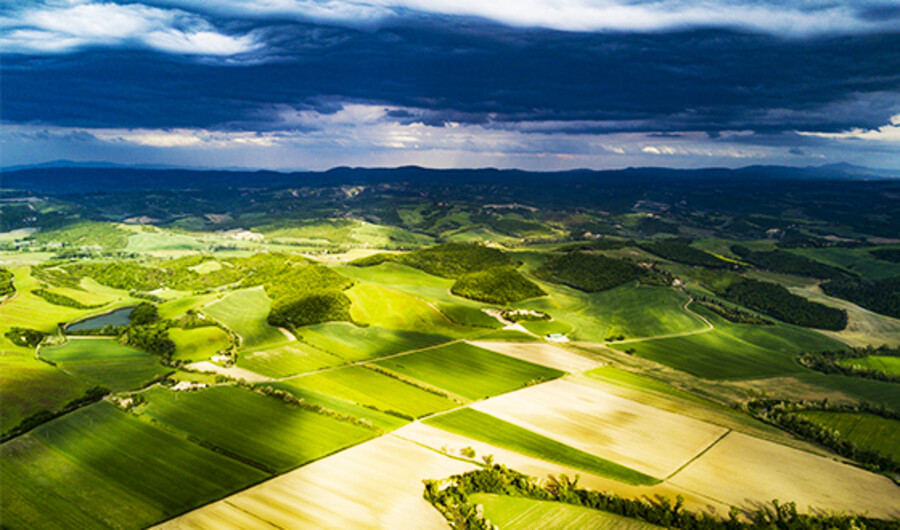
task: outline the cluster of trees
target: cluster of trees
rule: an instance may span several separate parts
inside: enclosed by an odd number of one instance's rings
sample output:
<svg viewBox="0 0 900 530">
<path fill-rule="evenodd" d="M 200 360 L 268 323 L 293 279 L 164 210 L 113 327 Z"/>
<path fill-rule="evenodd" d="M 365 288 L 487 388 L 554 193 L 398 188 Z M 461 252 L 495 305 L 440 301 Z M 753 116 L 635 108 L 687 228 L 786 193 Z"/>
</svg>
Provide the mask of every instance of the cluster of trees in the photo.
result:
<svg viewBox="0 0 900 530">
<path fill-rule="evenodd" d="M 900 248 L 883 248 L 881 249 L 874 249 L 869 251 L 870 254 L 877 259 L 888 261 L 896 263 L 900 263 Z"/>
<path fill-rule="evenodd" d="M 101 307 L 106 304 L 85 304 L 67 296 L 52 292 L 42 288 L 32 290 L 33 294 L 42 298 L 48 302 L 55 305 L 70 307 L 81 309 L 91 309 Z"/>
<path fill-rule="evenodd" d="M 70 401 L 60 409 L 55 411 L 42 410 L 31 415 L 25 418 L 15 427 L 3 434 L 0 438 L 0 443 L 16 437 L 29 431 L 40 425 L 81 407 L 98 401 L 110 393 L 110 390 L 101 386 L 95 386 L 86 390 L 83 396 L 74 399 Z"/>
<path fill-rule="evenodd" d="M 492 530 L 496 528 L 485 516 L 481 507 L 472 503 L 469 496 L 476 493 L 487 493 L 558 502 L 600 510 L 667 528 L 684 529 L 742 530 L 747 529 L 865 529 L 893 528 L 895 523 L 850 515 L 812 515 L 799 513 L 795 503 L 782 503 L 775 501 L 748 515 L 749 521 L 743 520 L 739 509 L 732 507 L 726 520 L 705 512 L 695 513 L 683 508 L 684 499 L 679 495 L 674 502 L 664 497 L 657 497 L 656 503 L 641 499 L 626 499 L 613 494 L 578 487 L 578 477 L 571 479 L 564 475 L 552 477 L 544 487 L 529 476 L 496 464 L 441 480 L 426 480 L 424 498 L 440 511 L 452 527 L 476 530 Z"/>
<path fill-rule="evenodd" d="M 810 301 L 800 296 L 793 294 L 785 287 L 773 283 L 744 278 L 740 278 L 727 286 L 716 294 L 728 300 L 791 324 L 807 327 L 839 331 L 847 326 L 847 315 L 846 311 Z"/>
<path fill-rule="evenodd" d="M 11 271 L 3 267 L 0 267 L 0 298 L 12 295 L 15 291 L 14 282 L 14 276 Z"/>
<path fill-rule="evenodd" d="M 900 319 L 900 276 L 874 281 L 846 278 L 832 280 L 821 284 L 821 288 L 826 294 L 847 300 L 867 309 Z"/>
<path fill-rule="evenodd" d="M 736 307 L 727 306 L 713 299 L 705 297 L 699 296 L 694 299 L 696 303 L 712 311 L 722 317 L 731 322 L 737 323 L 759 325 L 773 325 L 772 321 Z"/>
<path fill-rule="evenodd" d="M 283 274 L 275 276 L 264 284 L 267 293 L 273 301 L 268 318 L 270 325 L 291 328 L 331 321 L 351 321 L 350 311 L 351 301 L 343 291 L 353 285 L 353 281 L 326 267 L 320 265 L 309 264 L 292 267 Z"/>
<path fill-rule="evenodd" d="M 350 311 L 351 301 L 343 292 L 323 290 L 295 294 L 289 297 L 274 300 L 267 319 L 270 325 L 293 329 L 297 327 L 332 321 L 351 321 Z"/>
<path fill-rule="evenodd" d="M 674 238 L 653 242 L 643 243 L 638 246 L 643 249 L 663 258 L 680 263 L 716 269 L 725 268 L 730 266 L 729 262 L 722 260 L 714 255 L 699 249 L 690 246 L 690 240 L 678 238 Z"/>
<path fill-rule="evenodd" d="M 504 304 L 516 302 L 530 298 L 541 296 L 546 294 L 540 287 L 523 276 L 512 266 L 501 266 L 484 270 L 468 273 L 459 277 L 451 288 L 451 292 L 457 296 L 494 304 Z"/>
<path fill-rule="evenodd" d="M 837 431 L 821 425 L 797 413 L 804 411 L 821 411 L 870 414 L 894 420 L 900 420 L 900 414 L 884 407 L 862 402 L 852 405 L 837 405 L 828 403 L 829 400 L 792 402 L 783 400 L 765 399 L 767 400 L 752 400 L 747 405 L 747 410 L 757 418 L 780 427 L 803 438 L 827 447 L 839 455 L 860 463 L 866 468 L 876 472 L 900 473 L 900 462 L 888 455 L 869 449 L 863 449 L 844 437 Z"/>
<path fill-rule="evenodd" d="M 420 269 L 430 274 L 447 278 L 457 278 L 468 273 L 499 267 L 514 266 L 514 262 L 500 250 L 477 244 L 453 243 L 447 243 L 402 254 L 378 254 L 357 260 L 351 263 L 357 266 L 372 266 L 387 262 L 396 262 Z"/>
<path fill-rule="evenodd" d="M 121 343 L 130 347 L 153 354 L 161 356 L 164 362 L 168 362 L 175 352 L 176 346 L 169 336 L 168 329 L 171 323 L 160 319 L 156 306 L 145 302 L 140 304 L 133 309 L 129 316 L 130 321 L 128 326 L 124 327 L 119 337 Z"/>
<path fill-rule="evenodd" d="M 762 251 L 754 251 L 746 247 L 736 245 L 731 247 L 732 251 L 746 261 L 762 269 L 781 273 L 798 275 L 821 279 L 835 279 L 847 277 L 849 273 L 808 258 L 782 250 Z"/>
<path fill-rule="evenodd" d="M 264 253 L 241 258 L 217 259 L 221 266 L 215 270 L 208 270 L 202 274 L 194 268 L 214 258 L 208 256 L 196 255 L 174 259 L 140 262 L 133 260 L 121 260 L 102 262 L 62 264 L 58 262 L 51 262 L 33 269 L 33 275 L 51 284 L 77 288 L 82 278 L 89 277 L 104 285 L 120 289 L 138 292 L 154 290 L 163 287 L 185 290 L 204 290 L 233 284 L 248 287 L 262 285 L 288 273 L 296 266 L 303 266 L 309 263 L 304 257 L 276 253 Z"/>
<path fill-rule="evenodd" d="M 828 374 L 837 374 L 854 377 L 861 377 L 889 382 L 895 382 L 900 383 L 900 375 L 890 374 L 880 370 L 847 364 L 840 362 L 855 359 L 859 359 L 871 356 L 895 356 L 900 357 L 900 349 L 883 346 L 877 349 L 871 347 L 825 352 L 807 352 L 798 357 L 798 362 L 805 366 L 814 370 Z"/>
<path fill-rule="evenodd" d="M 535 272 L 544 279 L 561 283 L 588 292 L 596 292 L 606 290 L 628 282 L 637 280 L 644 274 L 644 270 L 636 265 L 629 262 L 600 255 L 582 252 L 571 252 L 564 254 L 548 254 L 544 265 Z"/>
<path fill-rule="evenodd" d="M 46 335 L 45 333 L 29 328 L 13 327 L 5 333 L 5 337 L 15 344 L 22 347 L 34 348 L 40 344 Z"/>
</svg>

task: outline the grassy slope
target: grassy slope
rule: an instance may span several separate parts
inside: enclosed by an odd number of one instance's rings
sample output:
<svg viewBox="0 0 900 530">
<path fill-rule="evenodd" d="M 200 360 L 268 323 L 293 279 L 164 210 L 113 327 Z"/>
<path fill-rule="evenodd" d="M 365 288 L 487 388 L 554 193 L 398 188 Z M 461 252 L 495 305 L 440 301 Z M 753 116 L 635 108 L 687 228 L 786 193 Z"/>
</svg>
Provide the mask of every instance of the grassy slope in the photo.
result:
<svg viewBox="0 0 900 530">
<path fill-rule="evenodd" d="M 834 247 L 830 248 L 803 248 L 789 249 L 789 251 L 824 263 L 831 266 L 841 268 L 858 274 L 865 279 L 877 280 L 900 275 L 900 264 L 877 259 L 869 253 L 867 248 L 843 248 Z"/>
<path fill-rule="evenodd" d="M 630 284 L 597 293 L 585 293 L 572 289 L 543 282 L 542 287 L 550 293 L 550 297 L 520 303 L 513 306 L 542 311 L 552 316 L 555 321 L 570 325 L 572 339 L 591 342 L 600 342 L 610 336 L 624 335 L 627 339 L 703 330 L 706 326 L 701 320 L 682 308 L 689 299 L 681 292 L 668 288 L 638 286 Z M 545 330 L 538 324 L 536 332 Z M 557 324 L 558 330 L 565 328 L 562 324 Z"/>
<path fill-rule="evenodd" d="M 80 396 L 89 385 L 69 375 L 57 368 L 36 359 L 30 353 L 0 352 L 0 404 L 0 432 L 4 432 L 17 425 L 24 418 L 42 410 L 56 410 L 69 401 Z"/>
<path fill-rule="evenodd" d="M 900 460 L 900 421 L 892 420 L 868 414 L 845 413 L 818 411 L 801 412 L 801 415 L 819 424 L 831 429 L 839 431 L 841 437 L 854 442 L 859 448 L 874 450 L 891 456 L 895 459 Z"/>
<path fill-rule="evenodd" d="M 222 350 L 228 349 L 231 343 L 229 335 L 216 325 L 190 329 L 171 328 L 168 334 L 175 343 L 177 349 L 173 358 L 188 361 L 197 361 L 207 359 Z"/>
<path fill-rule="evenodd" d="M 840 342 L 811 331 L 785 325 L 761 326 L 734 324 L 699 306 L 696 311 L 701 313 L 715 325 L 715 330 L 696 335 L 615 345 L 618 350 L 634 349 L 636 354 L 697 376 L 711 379 L 767 377 L 779 375 L 803 373 L 804 369 L 794 361 L 794 356 L 804 351 L 838 349 L 843 346 Z"/>
<path fill-rule="evenodd" d="M 595 456 L 483 413 L 466 408 L 424 420 L 426 424 L 527 455 L 635 485 L 650 485 L 660 482 L 654 478 L 634 470 Z"/>
<path fill-rule="evenodd" d="M 161 388 L 154 388 L 144 394 L 148 402 L 142 413 L 170 427 L 192 435 L 278 471 L 282 472 L 375 436 L 374 431 L 343 421 L 285 404 L 276 399 L 231 386 L 220 386 L 192 392 L 180 393 Z"/>
<path fill-rule="evenodd" d="M 293 388 L 313 391 L 384 411 L 393 410 L 415 417 L 419 417 L 435 412 L 447 410 L 456 406 L 454 402 L 406 383 L 361 366 L 351 366 L 287 380 L 285 384 Z"/>
<path fill-rule="evenodd" d="M 60 368 L 91 384 L 102 385 L 114 391 L 123 391 L 141 388 L 158 376 L 172 371 L 161 365 L 157 356 L 129 348 L 120 344 L 114 339 L 71 339 L 62 345 L 41 349 L 41 356 L 58 364 Z"/>
<path fill-rule="evenodd" d="M 196 445 L 120 411 L 110 404 L 103 402 L 79 410 L 39 427 L 35 431 L 4 444 L 0 450 L 4 464 L 0 469 L 4 493 L 1 499 L 4 526 L 26 528 L 47 528 L 146 527 L 162 519 L 204 504 L 264 478 L 262 472 Z"/>
<path fill-rule="evenodd" d="M 376 363 L 380 366 L 412 377 L 470 399 L 477 399 L 514 390 L 538 379 L 551 379 L 562 376 L 563 372 L 534 364 L 463 343 L 456 343 L 449 345 L 421 352 L 383 360 Z"/>
<path fill-rule="evenodd" d="M 463 336 L 473 332 L 454 323 L 434 306 L 415 296 L 367 283 L 360 283 L 345 292 L 353 303 L 350 311 L 354 322 L 391 329 L 398 329 L 432 333 L 451 336 Z"/>
<path fill-rule="evenodd" d="M 266 320 L 271 306 L 271 302 L 262 289 L 256 288 L 232 292 L 222 299 L 204 307 L 203 311 L 223 324 L 243 338 L 242 349 L 258 348 L 264 345 L 285 342 L 286 338 L 279 330 L 269 325 Z"/>
<path fill-rule="evenodd" d="M 296 333 L 301 340 L 346 360 L 359 361 L 437 345 L 451 340 L 449 337 L 413 331 L 387 329 L 373 326 L 359 327 L 349 323 L 337 322 L 304 327 Z"/>
<path fill-rule="evenodd" d="M 433 303 L 445 314 L 458 324 L 485 327 L 499 327 L 497 320 L 482 313 L 481 309 L 484 304 L 454 296 L 450 291 L 454 281 L 427 274 L 420 270 L 404 265 L 389 262 L 370 267 L 340 266 L 334 267 L 343 275 L 365 282 L 371 283 Z"/>
<path fill-rule="evenodd" d="M 892 375 L 900 375 L 900 357 L 888 356 L 871 356 L 867 357 L 854 359 L 847 359 L 839 362 L 847 366 L 853 366 L 880 371 Z"/>
<path fill-rule="evenodd" d="M 302 342 L 292 342 L 265 349 L 241 353 L 238 358 L 237 365 L 260 374 L 276 378 L 286 377 L 346 363 L 343 359 Z"/>
<path fill-rule="evenodd" d="M 535 500 L 517 497 L 478 493 L 469 496 L 470 503 L 483 505 L 485 517 L 502 530 L 558 529 L 575 528 L 586 530 L 646 530 L 661 528 L 645 522 L 616 515 L 594 509 L 557 502 Z"/>
</svg>

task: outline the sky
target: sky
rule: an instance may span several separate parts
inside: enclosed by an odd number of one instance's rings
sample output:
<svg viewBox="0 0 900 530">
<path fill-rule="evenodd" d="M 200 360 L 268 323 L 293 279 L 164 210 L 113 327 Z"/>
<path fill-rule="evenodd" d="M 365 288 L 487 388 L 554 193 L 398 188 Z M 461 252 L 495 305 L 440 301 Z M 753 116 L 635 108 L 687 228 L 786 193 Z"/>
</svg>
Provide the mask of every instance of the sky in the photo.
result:
<svg viewBox="0 0 900 530">
<path fill-rule="evenodd" d="M 886 169 L 900 169 L 900 0 L 270 0 L 0 1 L 0 167 L 64 160 L 174 166 L 321 170 L 337 166 L 495 167 L 546 170 L 640 166 L 697 167 L 767 164 L 808 166 L 845 162 Z"/>
</svg>

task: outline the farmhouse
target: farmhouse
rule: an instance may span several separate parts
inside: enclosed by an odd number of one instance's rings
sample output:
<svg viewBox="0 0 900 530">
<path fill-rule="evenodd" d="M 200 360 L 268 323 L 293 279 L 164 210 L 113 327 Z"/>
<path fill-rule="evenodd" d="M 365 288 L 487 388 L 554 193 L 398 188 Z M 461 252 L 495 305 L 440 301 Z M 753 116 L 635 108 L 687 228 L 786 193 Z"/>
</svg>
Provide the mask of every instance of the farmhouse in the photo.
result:
<svg viewBox="0 0 900 530">
<path fill-rule="evenodd" d="M 559 333 L 552 333 L 545 336 L 546 340 L 553 342 L 557 342 L 562 343 L 569 342 L 570 340 L 566 335 Z"/>
</svg>

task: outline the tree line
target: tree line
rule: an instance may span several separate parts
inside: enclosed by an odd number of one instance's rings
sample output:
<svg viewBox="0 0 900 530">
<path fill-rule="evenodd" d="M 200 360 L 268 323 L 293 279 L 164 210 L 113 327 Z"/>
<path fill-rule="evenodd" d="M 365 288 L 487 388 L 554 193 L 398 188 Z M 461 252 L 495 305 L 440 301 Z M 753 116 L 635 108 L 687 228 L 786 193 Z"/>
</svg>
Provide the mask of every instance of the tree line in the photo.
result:
<svg viewBox="0 0 900 530">
<path fill-rule="evenodd" d="M 613 494 L 578 487 L 578 477 L 571 479 L 564 475 L 553 477 L 544 485 L 539 485 L 534 478 L 495 463 L 483 468 L 441 480 L 426 480 L 424 496 L 445 518 L 454 529 L 492 530 L 496 528 L 484 514 L 482 506 L 473 504 L 469 496 L 478 492 L 557 502 L 599 510 L 669 528 L 692 530 L 708 529 L 713 530 L 775 529 L 818 530 L 832 529 L 851 530 L 896 528 L 896 523 L 860 516 L 839 514 L 817 515 L 799 513 L 794 502 L 782 503 L 776 501 L 747 514 L 749 521 L 742 520 L 740 509 L 732 507 L 724 519 L 705 512 L 695 513 L 684 509 L 684 499 L 679 495 L 674 501 L 660 496 L 653 502 L 643 499 L 626 499 Z"/>
</svg>

